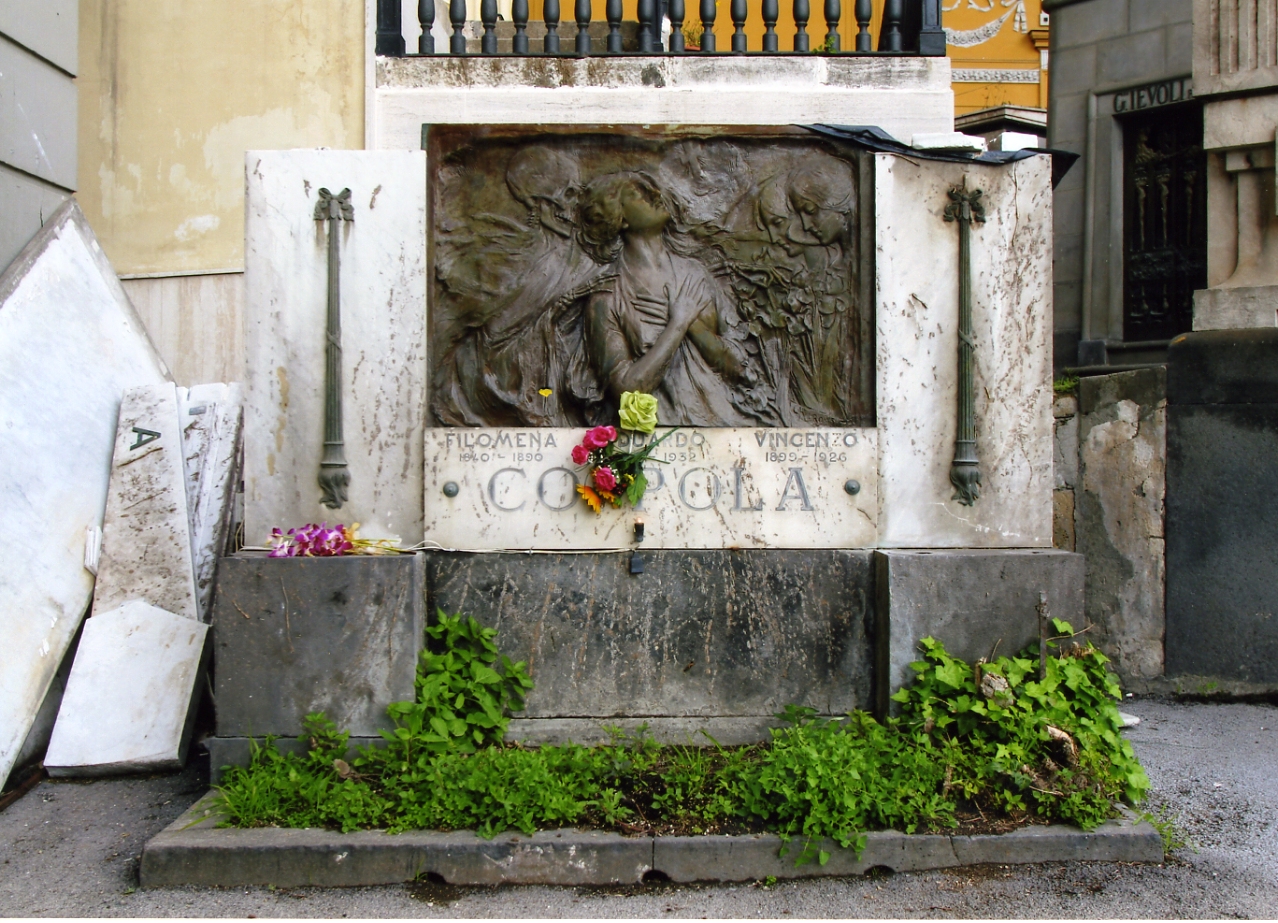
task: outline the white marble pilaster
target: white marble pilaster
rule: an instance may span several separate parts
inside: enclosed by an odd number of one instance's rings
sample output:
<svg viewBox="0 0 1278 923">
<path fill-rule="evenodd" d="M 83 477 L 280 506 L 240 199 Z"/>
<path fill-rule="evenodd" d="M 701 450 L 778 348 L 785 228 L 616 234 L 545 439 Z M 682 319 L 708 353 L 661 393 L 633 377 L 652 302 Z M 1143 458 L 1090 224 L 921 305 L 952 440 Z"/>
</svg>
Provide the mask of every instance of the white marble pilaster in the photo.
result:
<svg viewBox="0 0 1278 923">
<path fill-rule="evenodd" d="M 360 523 L 365 537 L 398 536 L 406 547 L 422 540 L 422 450 L 426 373 L 426 216 L 424 152 L 300 151 L 247 152 L 246 266 L 245 525 L 248 544 L 265 544 L 272 527 L 288 528 L 309 522 Z M 352 190 L 353 221 L 340 222 L 343 431 L 350 483 L 348 500 L 340 510 L 322 507 L 317 480 L 324 439 L 325 356 L 328 264 L 327 223 L 313 218 L 319 189 Z"/>
<path fill-rule="evenodd" d="M 877 416 L 880 444 L 880 544 L 885 547 L 1050 547 L 1052 543 L 1052 199 L 1050 158 L 1043 154 L 1006 166 L 918 161 L 881 153 L 876 158 Z M 964 181 L 983 190 L 987 221 L 972 228 L 972 257 L 976 444 L 982 478 L 980 499 L 970 508 L 954 500 L 949 475 L 957 426 L 958 286 L 958 228 L 943 219 L 948 189 Z"/>
</svg>

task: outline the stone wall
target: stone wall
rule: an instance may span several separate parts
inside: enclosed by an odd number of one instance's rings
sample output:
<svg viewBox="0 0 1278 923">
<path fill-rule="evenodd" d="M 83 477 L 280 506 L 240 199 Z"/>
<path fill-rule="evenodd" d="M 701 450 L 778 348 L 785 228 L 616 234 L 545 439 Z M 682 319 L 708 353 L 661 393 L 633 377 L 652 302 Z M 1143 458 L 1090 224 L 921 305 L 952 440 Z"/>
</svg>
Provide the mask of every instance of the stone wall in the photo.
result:
<svg viewBox="0 0 1278 923">
<path fill-rule="evenodd" d="M 1053 402 L 1054 436 L 1053 547 L 1074 552 L 1076 545 L 1075 512 L 1079 467 L 1078 462 L 1078 400 L 1075 394 L 1056 395 Z"/>
<path fill-rule="evenodd" d="M 1166 377 L 1164 369 L 1150 369 L 1082 379 L 1079 390 L 1079 415 L 1076 422 L 1077 476 L 1074 489 L 1076 548 L 1087 559 L 1085 612 L 1088 623 L 1095 626 L 1093 640 L 1103 649 L 1126 685 L 1134 687 L 1163 674 L 1164 598 L 1165 573 L 1164 518 L 1166 435 Z M 1062 429 L 1058 424 L 1058 447 Z"/>
<path fill-rule="evenodd" d="M 1192 68 L 1192 0 L 1044 0 L 1043 8 L 1051 14 L 1051 64 L 1049 146 L 1083 155 L 1058 186 L 1055 195 L 1055 264 L 1056 366 L 1089 364 L 1108 350 L 1119 353 L 1123 337 L 1122 317 L 1123 229 L 1121 185 L 1123 156 L 1115 99 L 1126 91 L 1170 81 L 1177 82 L 1163 102 L 1184 101 Z M 1079 339 L 1095 342 L 1091 358 L 1079 355 Z M 1157 106 L 1160 97 L 1155 94 L 1144 98 Z M 1130 355 L 1116 360 L 1112 354 L 1109 361 L 1132 361 Z"/>
</svg>

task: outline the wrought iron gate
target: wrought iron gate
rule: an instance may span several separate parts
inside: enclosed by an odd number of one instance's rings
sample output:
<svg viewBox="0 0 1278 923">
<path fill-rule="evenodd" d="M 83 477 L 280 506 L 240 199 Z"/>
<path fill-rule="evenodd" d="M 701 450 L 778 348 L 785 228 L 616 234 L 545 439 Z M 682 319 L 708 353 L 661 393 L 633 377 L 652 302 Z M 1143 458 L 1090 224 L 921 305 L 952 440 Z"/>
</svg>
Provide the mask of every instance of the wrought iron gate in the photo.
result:
<svg viewBox="0 0 1278 923">
<path fill-rule="evenodd" d="M 1192 328 L 1193 290 L 1206 287 L 1207 212 L 1206 207 L 1206 163 L 1202 148 L 1203 126 L 1201 105 L 1168 106 L 1125 118 L 1122 124 L 1124 143 L 1124 340 L 1128 342 L 1165 341 Z"/>
</svg>

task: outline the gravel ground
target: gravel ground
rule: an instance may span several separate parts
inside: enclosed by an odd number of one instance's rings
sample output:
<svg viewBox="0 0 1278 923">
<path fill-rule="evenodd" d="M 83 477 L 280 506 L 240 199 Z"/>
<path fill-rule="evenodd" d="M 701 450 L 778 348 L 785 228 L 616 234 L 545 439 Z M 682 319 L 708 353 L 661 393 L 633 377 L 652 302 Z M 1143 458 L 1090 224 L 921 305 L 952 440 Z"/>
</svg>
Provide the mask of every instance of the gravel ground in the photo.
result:
<svg viewBox="0 0 1278 923">
<path fill-rule="evenodd" d="M 138 889 L 137 866 L 143 844 L 187 808 L 207 787 L 207 769 L 196 760 L 180 774 L 80 782 L 44 782 L 0 815 L 0 914 L 13 916 L 388 917 L 945 917 L 1080 918 L 1181 917 L 1278 918 L 1278 707 L 1244 704 L 1181 704 L 1152 700 L 1129 700 L 1124 709 L 1144 719 L 1128 733 L 1154 784 L 1149 809 L 1174 820 L 1178 834 L 1189 842 L 1158 866 L 1087 863 L 976 867 L 937 872 L 764 884 L 590 888 L 515 887 L 470 890 L 430 884 L 348 889 Z"/>
</svg>

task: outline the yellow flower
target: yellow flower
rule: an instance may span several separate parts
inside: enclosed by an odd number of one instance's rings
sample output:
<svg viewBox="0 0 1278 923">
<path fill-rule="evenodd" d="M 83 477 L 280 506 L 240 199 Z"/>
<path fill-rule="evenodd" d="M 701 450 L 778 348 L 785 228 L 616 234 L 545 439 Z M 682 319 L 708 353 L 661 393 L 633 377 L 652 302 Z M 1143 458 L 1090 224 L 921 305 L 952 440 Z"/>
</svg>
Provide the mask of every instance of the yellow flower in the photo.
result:
<svg viewBox="0 0 1278 923">
<path fill-rule="evenodd" d="M 578 485 L 576 489 L 579 494 L 594 511 L 598 515 L 601 511 L 601 498 L 594 490 L 585 485 Z"/>
<path fill-rule="evenodd" d="M 549 388 L 542 388 L 537 392 L 543 397 L 548 397 L 553 394 L 553 390 Z"/>
<path fill-rule="evenodd" d="M 620 424 L 623 429 L 651 434 L 657 425 L 657 398 L 650 394 L 634 391 L 621 393 L 620 404 Z"/>
</svg>

